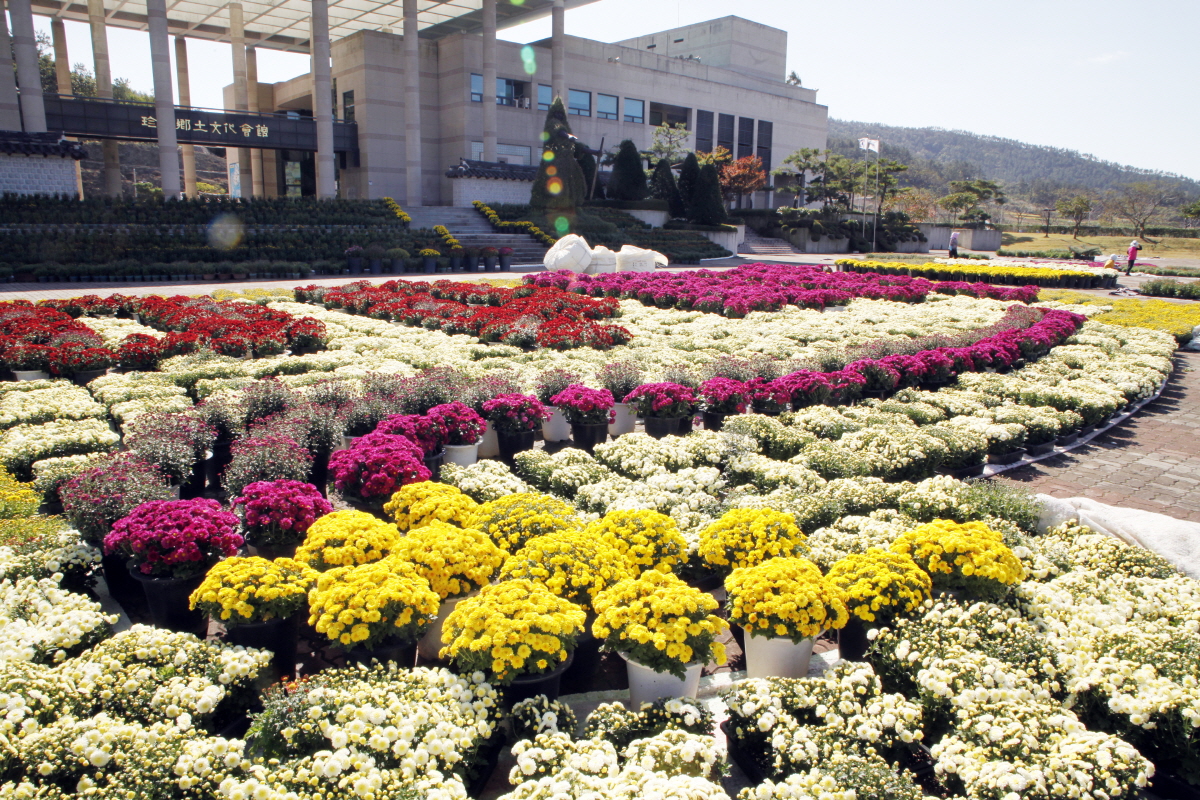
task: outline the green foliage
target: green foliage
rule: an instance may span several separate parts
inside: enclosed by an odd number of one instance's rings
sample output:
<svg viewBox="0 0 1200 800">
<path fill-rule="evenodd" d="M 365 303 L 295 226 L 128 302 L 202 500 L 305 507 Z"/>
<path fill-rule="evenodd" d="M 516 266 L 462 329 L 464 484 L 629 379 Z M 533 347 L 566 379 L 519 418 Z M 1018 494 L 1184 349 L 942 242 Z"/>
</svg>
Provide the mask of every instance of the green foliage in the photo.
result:
<svg viewBox="0 0 1200 800">
<path fill-rule="evenodd" d="M 595 179 L 598 168 L 596 160 L 589 149 L 580 142 L 576 142 L 574 150 L 574 157 L 580 168 L 584 179 L 585 197 L 590 199 L 592 195 L 592 187 L 596 183 Z M 598 185 L 595 191 L 599 191 Z"/>
<path fill-rule="evenodd" d="M 700 165 L 695 153 L 688 153 L 682 164 L 677 185 L 684 209 L 684 216 L 689 219 L 693 219 L 699 179 Z"/>
<path fill-rule="evenodd" d="M 613 169 L 608 182 L 607 193 L 609 198 L 617 200 L 630 200 L 635 201 L 644 199 L 649 193 L 641 155 L 634 143 L 628 139 L 621 142 L 613 164 Z"/>
<path fill-rule="evenodd" d="M 565 107 L 561 98 L 555 98 L 547 114 L 543 132 L 543 149 L 531 195 L 531 204 L 535 209 L 550 210 L 573 214 L 586 196 L 583 172 L 575 158 L 575 139 L 572 135 Z"/>
<path fill-rule="evenodd" d="M 1194 300 L 1200 300 L 1200 281 L 1188 283 L 1166 279 L 1149 280 L 1137 289 L 1143 295 L 1163 297 L 1171 297 Z"/>
<path fill-rule="evenodd" d="M 221 186 L 202 181 L 197 181 L 196 186 L 198 192 L 206 194 L 226 194 L 225 188 Z"/>
<path fill-rule="evenodd" d="M 697 182 L 691 217 L 691 221 L 705 225 L 715 225 L 724 223 L 727 217 L 724 205 L 719 174 L 715 166 L 708 164 L 700 169 L 699 178 Z"/>
<path fill-rule="evenodd" d="M 646 152 L 656 160 L 666 160 L 673 164 L 683 157 L 687 151 L 685 144 L 690 134 L 685 123 L 675 123 L 674 125 L 664 124 L 655 128 L 653 132 L 651 147 Z"/>
<path fill-rule="evenodd" d="M 667 201 L 670 218 L 674 219 L 683 218 L 686 213 L 682 199 L 669 161 L 663 159 L 658 162 L 652 175 L 650 192 L 653 197 Z"/>
<path fill-rule="evenodd" d="M 972 508 L 977 517 L 993 516 L 1008 520 L 1030 533 L 1035 532 L 1041 509 L 1041 504 L 1032 494 L 1013 484 L 981 480 L 970 484 L 961 502 L 961 506 Z"/>
</svg>

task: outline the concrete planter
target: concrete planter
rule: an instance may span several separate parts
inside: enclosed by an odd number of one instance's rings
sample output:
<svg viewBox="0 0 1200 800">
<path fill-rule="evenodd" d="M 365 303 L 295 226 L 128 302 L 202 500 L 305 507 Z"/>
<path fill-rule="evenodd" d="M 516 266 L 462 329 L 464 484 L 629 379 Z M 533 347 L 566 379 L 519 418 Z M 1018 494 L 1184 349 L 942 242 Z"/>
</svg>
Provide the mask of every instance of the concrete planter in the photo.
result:
<svg viewBox="0 0 1200 800">
<path fill-rule="evenodd" d="M 787 237 L 791 244 L 802 253 L 811 254 L 843 254 L 849 252 L 849 239 L 845 238 L 835 240 L 823 235 L 816 241 L 812 240 L 809 229 L 799 228 L 793 230 Z"/>
<path fill-rule="evenodd" d="M 669 220 L 669 213 L 666 211 L 637 209 L 639 210 L 624 210 L 624 213 L 628 214 L 654 227 L 661 227 Z"/>
<path fill-rule="evenodd" d="M 960 232 L 959 248 L 977 251 L 999 251 L 1002 241 L 1002 232 L 998 230 L 968 229 Z"/>
<path fill-rule="evenodd" d="M 931 223 L 920 223 L 915 226 L 926 236 L 927 240 L 925 244 L 927 248 L 924 252 L 931 250 L 947 250 L 949 245 L 949 240 L 952 230 L 949 226 L 939 225 Z"/>
</svg>

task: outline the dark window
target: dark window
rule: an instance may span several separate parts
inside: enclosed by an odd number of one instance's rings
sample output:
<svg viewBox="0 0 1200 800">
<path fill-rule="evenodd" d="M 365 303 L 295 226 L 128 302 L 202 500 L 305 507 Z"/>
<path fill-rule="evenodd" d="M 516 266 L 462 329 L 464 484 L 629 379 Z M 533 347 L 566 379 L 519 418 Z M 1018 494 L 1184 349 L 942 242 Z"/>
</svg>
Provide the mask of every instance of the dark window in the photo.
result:
<svg viewBox="0 0 1200 800">
<path fill-rule="evenodd" d="M 753 118 L 740 117 L 738 121 L 738 135 L 737 158 L 742 158 L 754 155 L 755 145 L 754 135 L 755 121 Z"/>
<path fill-rule="evenodd" d="M 523 82 L 504 78 L 497 78 L 496 89 L 497 96 L 496 101 L 498 105 L 504 105 L 516 107 L 522 107 L 527 94 L 527 84 Z"/>
<path fill-rule="evenodd" d="M 569 98 L 568 113 L 572 115 L 583 116 L 591 116 L 591 93 L 579 90 L 569 89 L 568 92 Z"/>
<path fill-rule="evenodd" d="M 624 121 L 632 123 L 643 124 L 645 121 L 645 101 L 636 99 L 625 98 L 625 110 Z"/>
<path fill-rule="evenodd" d="M 601 119 L 614 120 L 619 120 L 618 105 L 618 97 L 610 95 L 602 94 L 597 93 L 597 111 L 596 116 Z"/>
<path fill-rule="evenodd" d="M 650 102 L 649 117 L 650 124 L 654 126 L 682 124 L 690 128 L 691 109 L 654 102 Z"/>
<path fill-rule="evenodd" d="M 342 98 L 342 120 L 349 123 L 355 122 L 355 100 L 353 91 L 348 91 L 343 93 Z"/>
<path fill-rule="evenodd" d="M 714 124 L 714 112 L 710 111 L 698 110 L 696 114 L 696 150 L 699 152 L 711 152 L 713 148 Z"/>
<path fill-rule="evenodd" d="M 538 84 L 538 110 L 549 111 L 554 99 L 552 86 Z"/>
<path fill-rule="evenodd" d="M 757 152 L 758 157 L 762 160 L 765 171 L 769 174 L 772 165 L 773 127 L 773 122 L 759 120 L 758 125 Z"/>
<path fill-rule="evenodd" d="M 651 50 L 656 48 L 658 46 L 655 44 L 649 44 L 646 49 Z"/>
<path fill-rule="evenodd" d="M 482 75 L 472 73 L 470 77 L 470 100 L 473 102 L 482 102 L 484 85 Z"/>
<path fill-rule="evenodd" d="M 735 119 L 733 115 L 719 114 L 718 117 L 717 140 L 717 146 L 726 148 L 732 154 L 734 149 Z"/>
<path fill-rule="evenodd" d="M 685 40 L 682 38 L 678 38 L 680 39 L 675 39 L 674 38 L 673 43 L 681 43 Z"/>
</svg>

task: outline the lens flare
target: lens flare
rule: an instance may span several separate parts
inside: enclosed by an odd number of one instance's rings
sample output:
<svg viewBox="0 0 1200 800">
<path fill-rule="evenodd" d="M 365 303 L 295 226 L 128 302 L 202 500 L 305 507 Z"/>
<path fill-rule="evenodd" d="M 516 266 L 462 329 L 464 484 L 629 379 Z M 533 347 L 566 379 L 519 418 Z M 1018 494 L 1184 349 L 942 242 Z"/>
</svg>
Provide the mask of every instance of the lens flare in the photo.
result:
<svg viewBox="0 0 1200 800">
<path fill-rule="evenodd" d="M 552 195 L 558 195 L 563 191 L 564 185 L 562 179 L 555 177 L 547 180 L 547 191 Z"/>
<path fill-rule="evenodd" d="M 526 73 L 532 75 L 536 73 L 537 69 L 536 55 L 534 50 L 531 46 L 527 45 L 521 49 L 521 56 Z"/>
<path fill-rule="evenodd" d="M 563 235 L 569 232 L 570 226 L 569 220 L 563 216 L 559 216 L 554 221 L 554 226 L 557 233 Z"/>
<path fill-rule="evenodd" d="M 547 162 L 551 162 L 555 160 L 555 155 L 553 151 L 549 150 L 545 150 L 542 155 L 542 159 Z"/>
<path fill-rule="evenodd" d="M 240 244 L 244 235 L 244 225 L 236 215 L 230 214 L 221 214 L 214 218 L 208 227 L 207 238 L 210 246 L 222 250 L 232 250 Z"/>
</svg>

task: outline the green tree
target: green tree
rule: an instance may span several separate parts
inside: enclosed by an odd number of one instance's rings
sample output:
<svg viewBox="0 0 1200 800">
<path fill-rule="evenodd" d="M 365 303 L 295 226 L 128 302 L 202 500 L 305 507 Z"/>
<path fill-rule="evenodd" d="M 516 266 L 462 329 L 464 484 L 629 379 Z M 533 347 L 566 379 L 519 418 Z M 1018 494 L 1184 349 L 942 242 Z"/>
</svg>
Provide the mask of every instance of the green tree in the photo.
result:
<svg viewBox="0 0 1200 800">
<path fill-rule="evenodd" d="M 583 173 L 574 156 L 576 139 L 571 132 L 562 98 L 555 98 L 547 114 L 542 136 L 543 149 L 531 194 L 530 205 L 538 210 L 559 212 L 564 216 L 552 220 L 559 234 L 568 232 L 571 218 L 586 196 Z M 565 225 L 558 222 L 565 217 Z"/>
<path fill-rule="evenodd" d="M 1062 198 L 1057 201 L 1055 207 L 1059 214 L 1073 221 L 1073 238 L 1078 240 L 1079 230 L 1083 222 L 1091 212 L 1093 208 L 1092 200 L 1088 196 L 1080 194 L 1069 198 Z"/>
<path fill-rule="evenodd" d="M 696 197 L 691 219 L 695 223 L 706 225 L 715 225 L 724 223 L 727 217 L 724 205 L 720 178 L 717 168 L 710 163 L 700 168 L 696 189 Z"/>
<path fill-rule="evenodd" d="M 690 134 L 685 123 L 676 123 L 672 124 L 664 124 L 654 128 L 651 145 L 646 153 L 656 161 L 666 159 L 673 165 L 687 153 L 686 143 Z"/>
<path fill-rule="evenodd" d="M 1193 224 L 1200 221 L 1200 198 L 1190 203 L 1184 205 L 1180 207 L 1180 212 L 1186 221 Z"/>
<path fill-rule="evenodd" d="M 781 166 L 773 171 L 773 175 L 780 177 L 788 177 L 795 187 L 793 205 L 797 207 L 805 205 L 816 200 L 816 195 L 810 196 L 808 190 L 809 172 L 816 176 L 820 175 L 824 168 L 824 159 L 820 150 L 815 148 L 801 148 L 783 159 Z"/>
<path fill-rule="evenodd" d="M 786 82 L 788 85 L 797 86 L 801 86 L 802 82 L 800 77 L 796 71 L 792 70 L 787 77 Z"/>
<path fill-rule="evenodd" d="M 1175 186 L 1162 182 L 1142 182 L 1129 183 L 1108 194 L 1106 202 L 1117 217 L 1128 220 L 1133 224 L 1136 238 L 1146 238 L 1146 228 L 1172 200 L 1175 194 Z"/>
<path fill-rule="evenodd" d="M 585 194 L 585 199 L 592 199 L 596 173 L 598 168 L 596 160 L 590 149 L 581 142 L 575 142 L 574 157 L 579 166 L 584 178 Z"/>
<path fill-rule="evenodd" d="M 36 35 L 36 43 L 38 55 L 40 77 L 43 93 L 54 94 L 66 93 L 58 85 L 56 65 L 51 37 L 44 32 L 39 31 Z M 71 68 L 71 86 L 68 93 L 78 97 L 96 97 L 97 93 L 95 77 L 85 64 L 78 62 Z M 132 89 L 127 78 L 117 78 L 113 84 L 113 98 L 120 101 L 152 103 L 154 95 Z"/>
<path fill-rule="evenodd" d="M 610 199 L 636 201 L 644 199 L 649 193 L 645 171 L 642 164 L 642 157 L 635 144 L 628 139 L 621 142 L 607 186 L 607 195 Z"/>
<path fill-rule="evenodd" d="M 690 219 L 694 217 L 699 179 L 700 166 L 695 153 L 688 153 L 682 164 L 677 185 L 684 208 L 686 218 Z"/>
<path fill-rule="evenodd" d="M 652 176 L 650 189 L 652 197 L 667 201 L 670 218 L 686 218 L 686 211 L 670 162 L 665 159 L 658 161 Z"/>
<path fill-rule="evenodd" d="M 998 182 L 982 179 L 950 181 L 951 193 L 941 198 L 938 205 L 953 213 L 962 221 L 985 223 L 991 218 L 984 206 L 989 203 L 1000 205 L 1008 201 Z"/>
</svg>

